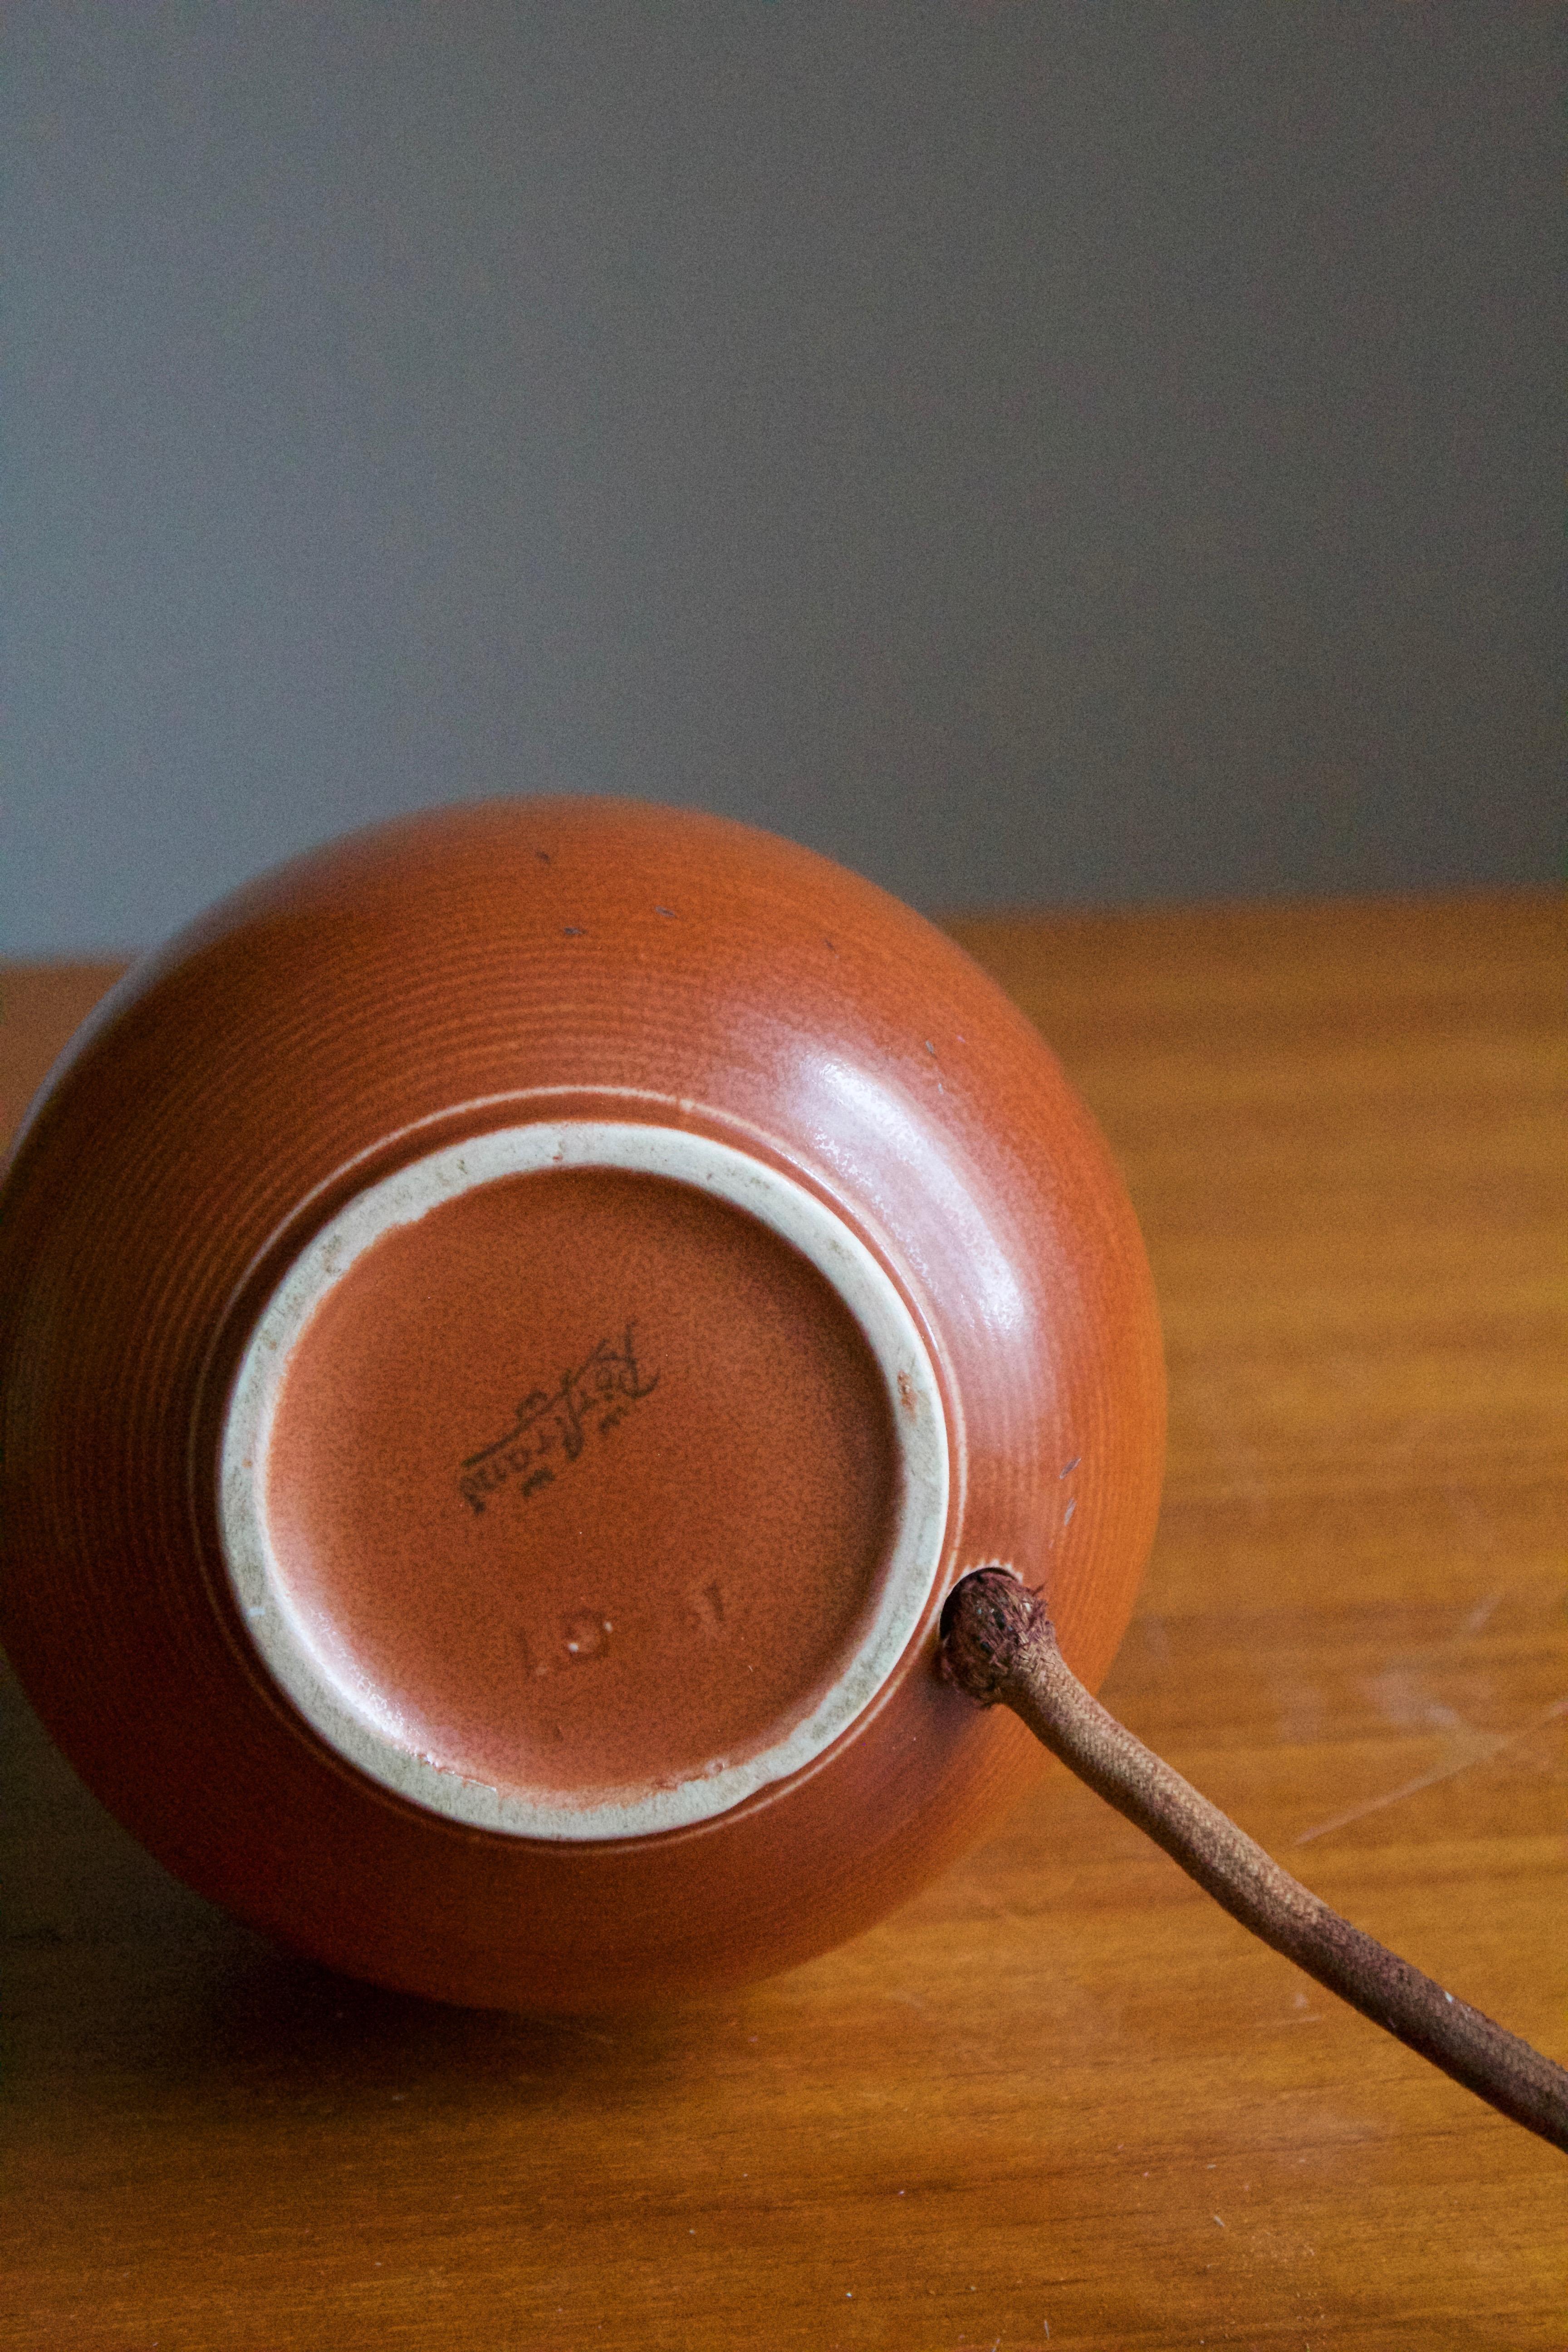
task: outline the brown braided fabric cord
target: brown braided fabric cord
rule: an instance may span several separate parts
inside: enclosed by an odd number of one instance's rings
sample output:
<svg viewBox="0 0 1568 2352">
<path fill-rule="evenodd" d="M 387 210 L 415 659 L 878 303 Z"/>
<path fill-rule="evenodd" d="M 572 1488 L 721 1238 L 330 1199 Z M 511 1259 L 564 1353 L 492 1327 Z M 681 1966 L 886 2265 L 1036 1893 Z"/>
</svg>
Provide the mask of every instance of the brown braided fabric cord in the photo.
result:
<svg viewBox="0 0 1568 2352">
<path fill-rule="evenodd" d="M 1070 1769 L 1152 1838 L 1244 1926 L 1331 1990 L 1507 2116 L 1568 2153 L 1568 2073 L 1341 1917 L 1281 1868 L 1224 1814 L 1124 1728 L 1080 1684 L 1062 1658 L 1049 1617 L 1015 1575 L 994 1566 L 963 1579 L 945 1605 L 940 1664 L 944 1677 L 982 1705 L 1005 1704 Z"/>
</svg>

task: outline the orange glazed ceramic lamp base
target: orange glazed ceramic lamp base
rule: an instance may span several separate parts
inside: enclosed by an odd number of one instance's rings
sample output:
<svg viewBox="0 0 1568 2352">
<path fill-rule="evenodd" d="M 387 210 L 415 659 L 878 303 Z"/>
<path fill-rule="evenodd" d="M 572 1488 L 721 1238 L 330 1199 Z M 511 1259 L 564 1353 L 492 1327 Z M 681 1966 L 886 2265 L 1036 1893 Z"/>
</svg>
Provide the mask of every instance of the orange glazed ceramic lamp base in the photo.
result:
<svg viewBox="0 0 1568 2352">
<path fill-rule="evenodd" d="M 966 1570 L 1000 1559 L 1047 1596 L 1064 1658 L 1092 1688 L 1125 1627 L 1159 1504 L 1164 1389 L 1153 1294 L 1135 1221 L 1100 1138 L 1036 1032 L 952 942 L 868 884 L 793 845 L 709 816 L 607 800 L 515 799 L 405 819 L 312 853 L 226 900 L 129 978 L 57 1071 L 9 1164 L 0 1215 L 0 1633 L 26 1688 L 90 1787 L 188 1885 L 285 1943 L 380 1983 L 469 2004 L 577 2014 L 689 1997 L 790 1968 L 885 1916 L 994 1828 L 1043 1760 L 1021 1722 L 976 1710 L 934 1672 L 942 1605 Z"/>
<path fill-rule="evenodd" d="M 932 1593 L 946 1526 L 949 1473 L 944 1416 L 931 1361 L 907 1306 L 878 1258 L 824 1200 L 741 1150 L 637 1121 L 574 1121 L 506 1128 L 434 1152 L 354 1198 L 303 1250 L 264 1310 L 243 1360 L 224 1434 L 223 1543 L 235 1594 L 263 1664 L 321 1737 L 383 1785 L 437 1814 L 526 1837 L 582 1840 L 639 1836 L 707 1820 L 808 1764 L 862 1715 L 897 1664 Z"/>
</svg>

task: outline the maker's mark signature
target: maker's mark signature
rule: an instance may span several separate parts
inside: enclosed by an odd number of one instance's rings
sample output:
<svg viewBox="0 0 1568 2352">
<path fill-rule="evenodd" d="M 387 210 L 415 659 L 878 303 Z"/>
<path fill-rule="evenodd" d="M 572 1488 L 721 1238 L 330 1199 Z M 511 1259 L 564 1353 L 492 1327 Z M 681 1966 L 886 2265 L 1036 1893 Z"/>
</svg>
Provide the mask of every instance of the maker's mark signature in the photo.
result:
<svg viewBox="0 0 1568 2352">
<path fill-rule="evenodd" d="M 658 1387 L 658 1372 L 647 1374 L 638 1361 L 635 1343 L 636 1323 L 628 1321 L 618 1344 L 609 1338 L 602 1339 L 582 1365 L 563 1374 L 553 1391 L 534 1388 L 520 1403 L 510 1429 L 462 1461 L 457 1484 L 462 1496 L 476 1515 L 484 1512 L 489 1497 L 506 1485 L 518 1480 L 526 1496 L 554 1481 L 553 1455 L 573 1463 L 581 1456 L 589 1429 L 595 1426 L 601 1437 L 607 1435 L 635 1404 Z"/>
</svg>

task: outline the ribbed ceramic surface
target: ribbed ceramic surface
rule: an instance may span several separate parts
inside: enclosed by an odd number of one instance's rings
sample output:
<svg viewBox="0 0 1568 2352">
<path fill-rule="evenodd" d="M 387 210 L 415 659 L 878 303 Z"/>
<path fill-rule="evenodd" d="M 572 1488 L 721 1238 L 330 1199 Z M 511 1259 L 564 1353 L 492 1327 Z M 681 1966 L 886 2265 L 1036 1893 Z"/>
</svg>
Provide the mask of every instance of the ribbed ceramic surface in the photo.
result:
<svg viewBox="0 0 1568 2352">
<path fill-rule="evenodd" d="M 1038 1768 L 1012 1718 L 976 1715 L 931 1669 L 940 1599 L 964 1568 L 999 1558 L 1047 1587 L 1069 1662 L 1097 1682 L 1120 1640 L 1154 1522 L 1163 1439 L 1158 1327 L 1140 1237 L 1100 1139 L 1032 1029 L 959 950 L 895 901 L 811 855 L 726 822 L 626 803 L 532 801 L 442 813 L 379 830 L 298 862 L 226 902 L 117 991 L 35 1110 L 10 1167 L 0 1228 L 0 1348 L 6 1643 L 45 1720 L 95 1790 L 172 1869 L 255 1923 L 344 1969 L 454 2000 L 573 2011 L 662 1996 L 783 1968 L 868 1923 L 987 1829 Z M 890 1273 L 923 1336 L 943 1394 L 953 1481 L 943 1565 L 920 1630 L 871 1707 L 811 1769 L 689 1830 L 590 1846 L 507 1837 L 440 1819 L 363 1777 L 309 1729 L 268 1677 L 237 1616 L 219 1550 L 216 1462 L 229 1386 L 259 1310 L 308 1239 L 363 1188 L 448 1140 L 533 1119 L 577 1117 L 673 1125 L 751 1152 L 832 1204 Z M 666 1458 L 669 1508 L 711 1469 L 673 1442 Z"/>
</svg>

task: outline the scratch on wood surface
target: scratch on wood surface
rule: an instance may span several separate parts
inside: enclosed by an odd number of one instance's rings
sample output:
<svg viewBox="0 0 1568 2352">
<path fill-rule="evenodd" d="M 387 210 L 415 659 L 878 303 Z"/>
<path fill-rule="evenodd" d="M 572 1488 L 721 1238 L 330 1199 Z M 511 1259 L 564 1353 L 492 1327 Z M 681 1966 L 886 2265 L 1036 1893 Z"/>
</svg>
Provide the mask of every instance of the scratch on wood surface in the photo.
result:
<svg viewBox="0 0 1568 2352">
<path fill-rule="evenodd" d="M 1506 1596 L 1506 1588 L 1500 1590 L 1475 1606 L 1462 1621 L 1461 1633 L 1463 1636 L 1475 1636 L 1483 1630 Z"/>
<path fill-rule="evenodd" d="M 1468 1754 L 1416 1777 L 1388 1792 L 1348 1809 L 1300 1833 L 1293 1843 L 1299 1847 L 1374 1813 L 1393 1806 L 1433 1786 L 1460 1776 L 1479 1763 L 1489 1761 L 1556 1719 L 1568 1716 L 1568 1696 L 1556 1701 L 1529 1723 L 1510 1734 L 1474 1735 L 1476 1744 Z"/>
</svg>

